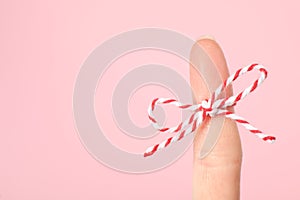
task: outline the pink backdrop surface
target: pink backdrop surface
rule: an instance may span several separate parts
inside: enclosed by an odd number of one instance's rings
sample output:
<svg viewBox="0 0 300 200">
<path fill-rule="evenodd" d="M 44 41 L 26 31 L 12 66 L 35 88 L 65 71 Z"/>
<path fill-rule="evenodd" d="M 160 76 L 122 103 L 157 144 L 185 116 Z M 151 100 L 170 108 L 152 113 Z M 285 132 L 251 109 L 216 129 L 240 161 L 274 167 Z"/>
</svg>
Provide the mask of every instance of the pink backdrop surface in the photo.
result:
<svg viewBox="0 0 300 200">
<path fill-rule="evenodd" d="M 135 175 L 118 172 L 104 166 L 98 162 L 85 150 L 77 134 L 73 119 L 72 100 L 74 84 L 82 63 L 93 49 L 113 35 L 136 28 L 149 27 L 165 28 L 177 31 L 196 39 L 203 34 L 212 34 L 222 46 L 228 61 L 229 68 L 232 73 L 242 66 L 255 62 L 265 65 L 269 71 L 269 77 L 259 89 L 238 105 L 237 112 L 259 128 L 278 137 L 278 141 L 273 145 L 266 144 L 253 137 L 240 127 L 244 156 L 241 186 L 241 199 L 300 199 L 299 125 L 297 121 L 299 113 L 299 47 L 300 43 L 299 14 L 300 5 L 298 1 L 261 1 L 257 0 L 239 1 L 184 1 L 180 3 L 173 1 L 90 1 L 12 1 L 0 1 L 0 89 L 1 93 L 0 110 L 0 199 L 6 200 L 71 199 L 192 199 L 192 151 L 191 147 L 180 159 L 170 166 L 154 173 L 139 175 Z M 109 138 L 126 149 L 126 143 L 118 141 L 118 135 L 113 135 Z M 140 121 L 133 115 L 132 120 L 143 125 L 147 124 L 143 117 Z M 154 57 L 162 62 L 164 55 Z M 188 75 L 188 67 L 180 73 Z M 156 95 L 156 88 L 148 89 Z M 141 108 L 146 103 L 141 100 Z M 141 145 L 134 149 L 141 150 Z M 239 85 L 234 89 L 242 89 Z M 135 98 L 142 96 L 137 93 Z"/>
</svg>

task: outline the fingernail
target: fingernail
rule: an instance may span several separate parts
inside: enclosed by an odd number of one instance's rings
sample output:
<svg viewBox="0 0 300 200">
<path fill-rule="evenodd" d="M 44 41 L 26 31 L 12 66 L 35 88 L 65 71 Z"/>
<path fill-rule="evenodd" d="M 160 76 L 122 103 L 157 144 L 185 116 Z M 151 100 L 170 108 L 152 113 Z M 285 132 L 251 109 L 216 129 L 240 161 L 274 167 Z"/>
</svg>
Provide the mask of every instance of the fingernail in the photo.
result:
<svg viewBox="0 0 300 200">
<path fill-rule="evenodd" d="M 211 35 L 204 35 L 200 37 L 199 40 L 206 39 L 215 40 L 215 38 Z"/>
</svg>

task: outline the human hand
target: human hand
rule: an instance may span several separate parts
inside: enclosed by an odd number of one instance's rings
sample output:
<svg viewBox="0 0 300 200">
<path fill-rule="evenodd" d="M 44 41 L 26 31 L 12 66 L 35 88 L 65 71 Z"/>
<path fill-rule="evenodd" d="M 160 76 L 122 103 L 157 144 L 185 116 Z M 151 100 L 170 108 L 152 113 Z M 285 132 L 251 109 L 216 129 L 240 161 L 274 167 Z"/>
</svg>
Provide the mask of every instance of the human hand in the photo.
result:
<svg viewBox="0 0 300 200">
<path fill-rule="evenodd" d="M 194 150 L 193 173 L 193 199 L 196 200 L 202 199 L 207 200 L 234 200 L 239 199 L 240 193 L 240 175 L 242 159 L 242 151 L 240 139 L 237 127 L 235 122 L 227 118 L 226 118 L 216 145 L 209 155 L 203 159 L 199 159 L 199 156 L 201 145 L 205 139 L 208 128 L 212 119 L 208 119 L 200 126 L 196 132 L 194 140 Z M 215 40 L 209 37 L 206 37 L 201 39 L 197 42 L 205 51 L 214 63 L 216 66 L 222 79 L 225 80 L 229 75 L 228 69 L 224 55 L 220 47 Z M 190 78 L 192 89 L 194 93 L 196 102 L 199 103 L 204 99 L 210 98 L 210 93 L 201 77 L 196 70 L 191 65 L 190 70 Z M 226 92 L 227 95 L 232 95 L 232 90 L 230 87 Z M 196 55 L 192 49 L 191 56 L 191 61 Z"/>
</svg>

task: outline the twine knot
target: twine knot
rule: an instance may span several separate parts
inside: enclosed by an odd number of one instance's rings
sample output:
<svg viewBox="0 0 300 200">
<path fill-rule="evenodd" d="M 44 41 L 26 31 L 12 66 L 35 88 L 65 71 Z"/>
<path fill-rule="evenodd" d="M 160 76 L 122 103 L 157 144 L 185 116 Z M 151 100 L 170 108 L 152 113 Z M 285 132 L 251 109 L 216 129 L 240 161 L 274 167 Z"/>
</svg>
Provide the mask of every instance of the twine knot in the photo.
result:
<svg viewBox="0 0 300 200">
<path fill-rule="evenodd" d="M 261 65 L 257 64 L 252 64 L 238 70 L 233 74 L 226 79 L 212 94 L 210 99 L 205 99 L 201 101 L 201 103 L 193 105 L 191 104 L 183 104 L 174 99 L 164 98 L 157 98 L 153 100 L 148 109 L 148 116 L 154 128 L 155 128 L 161 132 L 168 133 L 175 133 L 175 136 L 169 138 L 158 144 L 152 146 L 147 149 L 144 154 L 144 157 L 150 156 L 174 142 L 179 141 L 183 138 L 192 133 L 197 129 L 208 116 L 215 117 L 219 115 L 223 115 L 227 118 L 234 120 L 242 125 L 252 133 L 261 139 L 268 142 L 273 143 L 276 138 L 265 134 L 261 131 L 254 127 L 248 122 L 243 118 L 239 116 L 228 110 L 228 107 L 235 106 L 237 102 L 243 99 L 252 92 L 265 80 L 267 76 L 267 72 L 265 68 Z M 160 127 L 157 122 L 153 114 L 156 104 L 171 104 L 176 106 L 181 109 L 186 110 L 192 111 L 192 115 L 175 127 L 169 128 Z M 261 74 L 261 76 L 249 86 L 241 92 L 239 94 L 224 98 L 220 98 L 220 94 L 234 81 L 240 76 L 254 69 L 259 70 Z"/>
</svg>

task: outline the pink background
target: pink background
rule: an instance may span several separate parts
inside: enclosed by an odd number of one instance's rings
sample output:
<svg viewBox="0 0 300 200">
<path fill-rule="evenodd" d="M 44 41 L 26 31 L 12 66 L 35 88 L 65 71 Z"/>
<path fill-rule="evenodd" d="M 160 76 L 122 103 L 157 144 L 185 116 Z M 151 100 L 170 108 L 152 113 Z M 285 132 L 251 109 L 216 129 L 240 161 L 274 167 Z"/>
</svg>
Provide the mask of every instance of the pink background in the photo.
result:
<svg viewBox="0 0 300 200">
<path fill-rule="evenodd" d="M 300 199 L 299 125 L 295 119 L 299 117 L 299 90 L 297 86 L 299 81 L 299 47 L 300 43 L 299 14 L 299 1 L 261 1 L 257 0 L 239 1 L 186 1 L 179 3 L 172 1 L 110 1 L 105 3 L 100 1 L 43 1 L 0 1 L 0 89 L 1 93 L 0 118 L 0 199 L 10 200 L 23 199 L 147 199 L 191 199 L 192 177 L 192 148 L 183 157 L 169 167 L 154 173 L 142 175 L 134 175 L 117 172 L 100 164 L 89 155 L 80 142 L 73 122 L 72 103 L 72 92 L 81 64 L 95 47 L 113 35 L 132 29 L 144 27 L 156 27 L 172 29 L 196 39 L 203 34 L 213 34 L 221 44 L 225 52 L 231 72 L 249 63 L 258 62 L 265 65 L 269 71 L 269 77 L 261 88 L 238 105 L 237 112 L 259 128 L 278 137 L 278 141 L 272 146 L 259 141 L 240 126 L 244 156 L 241 187 L 241 198 L 246 200 L 255 199 Z M 189 72 L 187 67 L 182 74 Z"/>
</svg>

